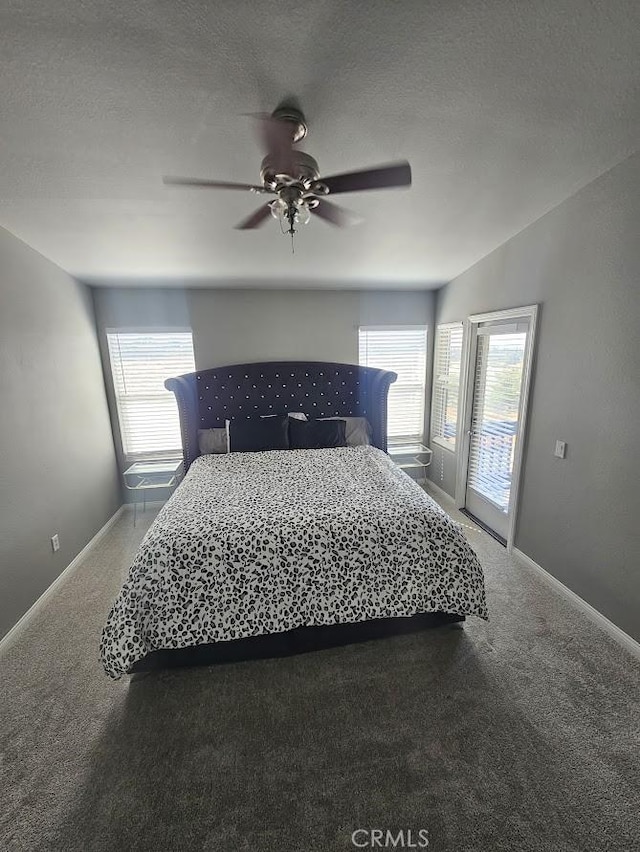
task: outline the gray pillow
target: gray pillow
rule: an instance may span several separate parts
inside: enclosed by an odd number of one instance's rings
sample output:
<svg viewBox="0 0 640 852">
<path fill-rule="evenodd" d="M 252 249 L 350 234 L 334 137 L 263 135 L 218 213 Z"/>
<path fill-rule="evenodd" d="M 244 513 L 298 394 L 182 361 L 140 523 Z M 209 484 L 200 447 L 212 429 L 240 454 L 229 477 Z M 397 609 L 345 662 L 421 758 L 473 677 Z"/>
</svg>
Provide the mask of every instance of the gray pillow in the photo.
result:
<svg viewBox="0 0 640 852">
<path fill-rule="evenodd" d="M 356 446 L 371 445 L 371 440 L 372 428 L 366 417 L 329 417 L 327 418 L 318 418 L 324 420 L 344 420 L 346 424 L 345 436 L 346 440 L 346 446 L 352 447 Z"/>
<path fill-rule="evenodd" d="M 228 441 L 227 428 L 198 429 L 198 438 L 199 450 L 201 454 L 219 454 L 228 452 Z"/>
</svg>

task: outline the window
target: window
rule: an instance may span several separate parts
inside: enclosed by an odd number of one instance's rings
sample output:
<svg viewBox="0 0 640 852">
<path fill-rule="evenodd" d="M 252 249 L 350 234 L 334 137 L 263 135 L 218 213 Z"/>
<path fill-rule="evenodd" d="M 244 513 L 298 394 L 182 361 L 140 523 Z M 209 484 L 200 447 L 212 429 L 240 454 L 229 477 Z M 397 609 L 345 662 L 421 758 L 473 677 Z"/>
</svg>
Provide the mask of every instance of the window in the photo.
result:
<svg viewBox="0 0 640 852">
<path fill-rule="evenodd" d="M 164 388 L 164 379 L 195 371 L 195 366 L 191 331 L 151 332 L 138 332 L 109 330 L 107 336 L 123 449 L 126 458 L 180 453 L 182 445 L 177 407 L 174 394 Z"/>
<path fill-rule="evenodd" d="M 461 361 L 463 330 L 461 322 L 437 326 L 435 338 L 433 393 L 431 415 L 431 437 L 433 441 L 455 451 L 458 416 L 458 407 Z"/>
<path fill-rule="evenodd" d="M 407 326 L 403 327 L 363 327 L 359 329 L 359 363 L 364 366 L 390 370 L 398 373 L 398 379 L 390 387 L 388 399 L 388 418 L 387 437 L 391 443 L 414 442 L 422 440 L 424 429 L 427 329 L 423 326 Z"/>
</svg>

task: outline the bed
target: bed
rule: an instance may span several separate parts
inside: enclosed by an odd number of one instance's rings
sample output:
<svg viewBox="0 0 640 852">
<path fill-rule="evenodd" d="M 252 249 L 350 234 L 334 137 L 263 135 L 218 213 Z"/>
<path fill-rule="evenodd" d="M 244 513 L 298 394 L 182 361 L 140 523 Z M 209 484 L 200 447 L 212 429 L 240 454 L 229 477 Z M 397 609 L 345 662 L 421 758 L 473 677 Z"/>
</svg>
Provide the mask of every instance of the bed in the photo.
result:
<svg viewBox="0 0 640 852">
<path fill-rule="evenodd" d="M 468 615 L 487 618 L 482 568 L 459 528 L 411 478 L 397 468 L 386 453 L 386 397 L 395 374 L 354 365 L 307 362 L 274 362 L 218 368 L 169 380 L 166 385 L 176 393 L 183 439 L 185 478 L 148 530 L 109 616 L 101 640 L 101 654 L 106 673 L 114 678 L 152 668 L 286 654 L 463 620 Z M 281 449 L 262 452 L 200 453 L 197 430 L 219 428 L 228 420 L 274 414 L 296 411 L 319 417 L 366 417 L 371 425 L 371 445 L 310 449 Z"/>
</svg>

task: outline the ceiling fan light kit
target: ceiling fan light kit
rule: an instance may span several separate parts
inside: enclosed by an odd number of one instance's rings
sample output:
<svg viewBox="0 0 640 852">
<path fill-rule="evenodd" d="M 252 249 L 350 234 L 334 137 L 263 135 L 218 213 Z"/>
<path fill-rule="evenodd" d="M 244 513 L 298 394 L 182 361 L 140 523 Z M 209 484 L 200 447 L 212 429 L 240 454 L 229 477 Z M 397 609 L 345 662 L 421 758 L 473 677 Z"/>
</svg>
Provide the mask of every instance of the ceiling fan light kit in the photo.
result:
<svg viewBox="0 0 640 852">
<path fill-rule="evenodd" d="M 242 230 L 254 229 L 268 220 L 270 214 L 279 221 L 283 233 L 294 237 L 297 227 L 308 223 L 313 214 L 336 226 L 344 226 L 357 220 L 351 213 L 326 200 L 327 196 L 342 193 L 384 188 L 407 187 L 411 185 L 411 168 L 406 160 L 369 169 L 321 178 L 318 165 L 314 157 L 293 147 L 307 136 L 308 128 L 305 117 L 298 108 L 291 106 L 280 106 L 270 115 L 261 114 L 256 116 L 261 123 L 262 137 L 267 153 L 262 162 L 260 172 L 261 185 L 242 184 L 194 178 L 164 177 L 164 184 L 198 188 L 229 189 L 243 189 L 260 195 L 271 194 L 277 196 L 235 226 Z"/>
</svg>

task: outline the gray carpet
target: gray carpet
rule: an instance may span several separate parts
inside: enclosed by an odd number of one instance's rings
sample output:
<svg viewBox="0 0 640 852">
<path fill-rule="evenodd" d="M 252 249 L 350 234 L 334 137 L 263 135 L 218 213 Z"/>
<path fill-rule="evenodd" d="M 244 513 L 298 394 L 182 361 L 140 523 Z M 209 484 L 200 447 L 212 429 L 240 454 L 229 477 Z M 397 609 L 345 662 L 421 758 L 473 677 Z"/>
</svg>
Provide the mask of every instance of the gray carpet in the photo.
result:
<svg viewBox="0 0 640 852">
<path fill-rule="evenodd" d="M 403 831 L 427 830 L 432 852 L 607 849 L 627 852 L 638 847 L 640 665 L 529 571 L 510 560 L 501 546 L 479 530 L 465 529 L 486 570 L 491 623 L 469 620 L 463 631 L 446 628 L 290 658 L 159 673 L 134 681 L 111 682 L 101 672 L 96 645 L 105 615 L 151 515 L 134 529 L 131 515 L 124 515 L 0 658 L 0 776 L 2 784 L 1 850 L 86 852 L 104 850 L 250 850 L 254 852 L 326 852 L 355 850 L 350 834 L 358 828 Z"/>
</svg>

